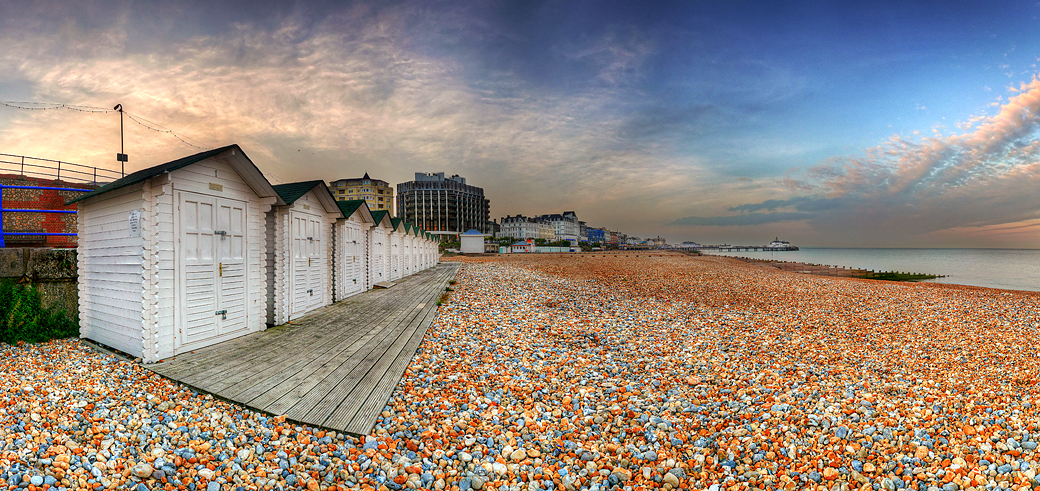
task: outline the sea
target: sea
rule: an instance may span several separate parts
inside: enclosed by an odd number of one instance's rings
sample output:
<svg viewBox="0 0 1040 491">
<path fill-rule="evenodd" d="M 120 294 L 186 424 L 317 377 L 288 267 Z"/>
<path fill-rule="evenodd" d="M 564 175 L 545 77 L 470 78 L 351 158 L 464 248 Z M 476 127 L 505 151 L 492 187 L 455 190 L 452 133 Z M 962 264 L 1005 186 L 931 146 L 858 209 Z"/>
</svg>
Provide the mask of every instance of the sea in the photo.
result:
<svg viewBox="0 0 1040 491">
<path fill-rule="evenodd" d="M 812 248 L 804 247 L 797 251 L 744 252 L 706 252 L 709 254 L 810 263 L 882 271 L 892 271 L 944 275 L 944 277 L 923 281 L 1015 290 L 1040 291 L 1040 250 L 1010 249 L 947 249 L 849 248 Z"/>
</svg>

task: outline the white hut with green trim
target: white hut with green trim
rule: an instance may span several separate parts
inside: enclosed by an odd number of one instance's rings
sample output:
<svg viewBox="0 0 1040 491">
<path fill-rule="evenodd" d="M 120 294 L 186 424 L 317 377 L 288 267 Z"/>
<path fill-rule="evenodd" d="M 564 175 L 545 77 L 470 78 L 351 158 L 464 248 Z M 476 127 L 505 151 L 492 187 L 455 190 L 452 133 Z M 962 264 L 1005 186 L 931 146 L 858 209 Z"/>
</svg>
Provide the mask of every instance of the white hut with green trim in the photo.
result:
<svg viewBox="0 0 1040 491">
<path fill-rule="evenodd" d="M 390 281 L 390 234 L 394 231 L 388 210 L 378 210 L 371 212 L 374 224 L 370 230 L 368 246 L 369 266 L 369 284 L 370 288 L 379 283 Z"/>
<path fill-rule="evenodd" d="M 124 352 L 149 363 L 265 329 L 266 322 L 267 277 L 265 273 L 265 217 L 272 205 L 283 204 L 276 191 L 238 145 L 230 145 L 137 171 L 69 202 L 78 204 L 78 273 L 80 336 Z"/>
<path fill-rule="evenodd" d="M 274 258 L 268 273 L 270 283 L 268 305 L 269 313 L 268 324 L 279 325 L 298 318 L 311 311 L 332 303 L 332 270 L 331 266 L 332 226 L 343 216 L 337 203 L 324 181 L 314 180 L 273 186 L 284 204 L 277 207 L 268 215 L 268 255 Z"/>
<path fill-rule="evenodd" d="M 337 201 L 343 217 L 338 220 L 334 228 L 334 267 L 334 302 L 363 292 L 371 288 L 368 270 L 368 245 L 370 229 L 374 224 L 374 220 L 365 200 Z"/>
</svg>

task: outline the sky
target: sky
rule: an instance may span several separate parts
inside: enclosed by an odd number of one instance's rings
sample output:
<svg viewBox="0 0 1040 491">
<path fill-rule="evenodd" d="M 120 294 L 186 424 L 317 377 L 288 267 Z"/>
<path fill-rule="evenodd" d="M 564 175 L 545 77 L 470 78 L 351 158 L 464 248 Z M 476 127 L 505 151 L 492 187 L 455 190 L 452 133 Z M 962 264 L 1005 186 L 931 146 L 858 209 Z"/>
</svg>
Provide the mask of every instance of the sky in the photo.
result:
<svg viewBox="0 0 1040 491">
<path fill-rule="evenodd" d="M 237 142 L 273 183 L 370 176 L 395 184 L 412 179 L 417 171 L 459 174 L 490 198 L 492 218 L 573 211 L 591 226 L 677 242 L 764 244 L 777 237 L 804 247 L 957 247 L 1040 248 L 1040 36 L 1036 36 L 1040 4 L 1029 2 L 578 1 L 212 2 L 20 2 L 0 0 L 0 100 L 17 107 L 0 105 L 0 152 L 118 169 L 120 114 L 64 109 L 20 109 L 58 103 L 107 111 L 119 103 L 133 119 L 123 119 L 127 172 Z"/>
</svg>

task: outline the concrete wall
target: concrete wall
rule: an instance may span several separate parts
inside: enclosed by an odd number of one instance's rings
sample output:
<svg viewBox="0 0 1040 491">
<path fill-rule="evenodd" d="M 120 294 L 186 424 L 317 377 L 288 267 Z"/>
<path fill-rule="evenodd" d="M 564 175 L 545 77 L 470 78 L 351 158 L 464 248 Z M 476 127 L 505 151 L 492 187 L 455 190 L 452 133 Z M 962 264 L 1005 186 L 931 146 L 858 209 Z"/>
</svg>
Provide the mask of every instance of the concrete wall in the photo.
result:
<svg viewBox="0 0 1040 491">
<path fill-rule="evenodd" d="M 25 248 L 0 248 L 0 278 L 13 280 L 20 283 L 30 283 L 40 291 L 44 306 L 64 309 L 70 318 L 78 311 L 77 272 L 77 249 Z"/>
</svg>

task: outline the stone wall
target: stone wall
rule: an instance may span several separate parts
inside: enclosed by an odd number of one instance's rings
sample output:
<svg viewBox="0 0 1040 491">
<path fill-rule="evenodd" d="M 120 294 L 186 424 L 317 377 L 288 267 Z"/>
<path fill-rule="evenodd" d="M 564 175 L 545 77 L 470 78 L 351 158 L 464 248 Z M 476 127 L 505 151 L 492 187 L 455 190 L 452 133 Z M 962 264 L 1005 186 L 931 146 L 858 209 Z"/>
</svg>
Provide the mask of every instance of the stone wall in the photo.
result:
<svg viewBox="0 0 1040 491">
<path fill-rule="evenodd" d="M 62 308 L 71 319 L 78 310 L 77 269 L 77 249 L 59 248 L 0 248 L 0 279 L 10 279 L 20 283 L 30 283 L 40 291 L 44 307 Z"/>
</svg>

